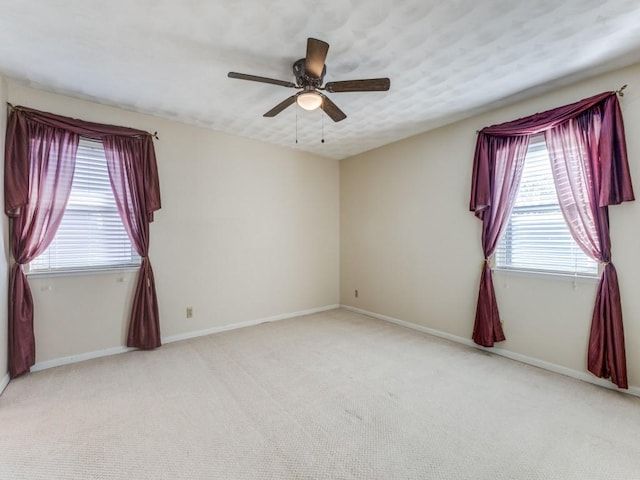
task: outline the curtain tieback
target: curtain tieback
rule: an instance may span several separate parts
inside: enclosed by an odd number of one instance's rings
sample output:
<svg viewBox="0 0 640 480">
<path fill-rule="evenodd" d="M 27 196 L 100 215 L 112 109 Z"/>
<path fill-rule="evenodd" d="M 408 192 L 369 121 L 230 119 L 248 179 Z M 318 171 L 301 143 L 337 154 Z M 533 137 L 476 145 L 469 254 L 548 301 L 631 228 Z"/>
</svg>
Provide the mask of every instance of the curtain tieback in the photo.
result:
<svg viewBox="0 0 640 480">
<path fill-rule="evenodd" d="M 611 262 L 600 262 L 603 267 L 605 267 L 611 264 Z"/>
<path fill-rule="evenodd" d="M 485 258 L 483 264 L 483 265 L 485 264 L 489 266 L 490 268 L 491 264 L 491 259 L 489 258 Z"/>
</svg>

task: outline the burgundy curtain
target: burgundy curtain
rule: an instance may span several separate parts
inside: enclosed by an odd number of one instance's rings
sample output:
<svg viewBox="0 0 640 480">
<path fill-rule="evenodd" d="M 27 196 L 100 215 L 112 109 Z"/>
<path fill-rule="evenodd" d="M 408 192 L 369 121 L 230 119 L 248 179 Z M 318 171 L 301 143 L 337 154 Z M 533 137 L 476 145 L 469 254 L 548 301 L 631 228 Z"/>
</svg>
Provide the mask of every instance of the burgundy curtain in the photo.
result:
<svg viewBox="0 0 640 480">
<path fill-rule="evenodd" d="M 132 322 L 137 324 L 136 331 L 142 331 L 142 340 L 135 340 L 136 345 L 146 349 L 159 345 L 158 312 L 153 274 L 147 256 L 149 240 L 148 225 L 153 219 L 153 211 L 160 209 L 160 195 L 155 155 L 150 134 L 144 131 L 124 127 L 94 123 L 61 116 L 24 107 L 14 107 L 11 112 L 6 137 L 5 168 L 5 211 L 10 219 L 10 247 L 17 264 L 12 269 L 9 294 L 10 373 L 12 377 L 26 373 L 35 361 L 35 341 L 33 335 L 33 306 L 29 287 L 21 265 L 30 261 L 45 250 L 52 239 L 62 217 L 71 186 L 79 136 L 104 141 L 106 137 L 121 139 L 119 143 L 112 140 L 110 144 L 129 145 L 124 153 L 112 152 L 112 163 L 130 163 L 124 182 L 132 183 L 130 189 L 145 198 L 139 202 L 126 200 L 128 209 L 143 208 L 143 214 L 136 212 L 132 215 L 146 218 L 146 227 L 135 226 L 123 216 L 123 221 L 136 248 L 143 258 L 140 277 L 146 282 L 147 288 L 137 288 L 132 311 Z M 119 197 L 114 185 L 114 196 Z M 147 232 L 142 235 L 138 234 L 138 230 Z"/>
<path fill-rule="evenodd" d="M 473 338 L 476 343 L 488 347 L 493 346 L 494 342 L 505 340 L 500 320 L 492 279 L 492 272 L 490 266 L 490 259 L 508 222 L 517 193 L 530 137 L 526 136 L 488 137 L 477 143 L 476 158 L 482 159 L 482 163 L 478 163 L 474 171 L 474 177 L 483 178 L 483 181 L 474 182 L 471 205 L 471 209 L 482 222 L 482 246 L 485 259 L 482 269 L 473 334 Z"/>
<path fill-rule="evenodd" d="M 623 121 L 618 106 L 609 99 L 609 103 L 596 106 L 576 117 L 544 133 L 550 155 L 555 184 L 561 209 L 574 239 L 586 254 L 604 266 L 594 308 L 588 352 L 588 367 L 591 372 L 600 377 L 608 378 L 620 388 L 627 388 L 626 361 L 621 303 L 616 269 L 611 262 L 611 246 L 609 228 L 608 205 L 634 199 L 630 181 L 622 181 L 619 188 L 612 188 L 610 182 L 603 186 L 603 178 L 610 177 L 601 169 L 608 170 L 619 165 L 619 161 L 615 158 L 624 148 L 624 137 L 618 138 L 614 135 L 613 126 Z M 623 174 L 612 176 L 616 178 L 626 178 Z"/>
<path fill-rule="evenodd" d="M 488 147 L 495 138 L 513 138 L 545 132 L 557 185 L 563 185 L 559 189 L 559 201 L 572 234 L 584 251 L 605 265 L 594 310 L 589 348 L 589 370 L 598 376 L 609 377 L 620 387 L 626 388 L 626 365 L 619 290 L 616 272 L 610 261 L 610 244 L 607 206 L 634 199 L 628 163 L 622 118 L 616 92 L 606 92 L 576 103 L 514 121 L 485 128 L 479 134 L 474 165 L 470 209 L 483 220 L 483 246 L 485 241 L 484 219 L 478 211 L 491 210 L 495 178 L 504 174 L 495 168 L 497 162 L 496 153 Z M 479 311 L 476 316 L 476 323 L 482 331 L 491 331 L 496 320 Z M 492 290 L 483 292 L 482 286 L 480 296 L 485 295 L 484 304 L 496 303 Z M 474 340 L 479 344 L 487 338 L 477 339 L 474 332 Z"/>
<path fill-rule="evenodd" d="M 62 219 L 71 189 L 79 136 L 75 133 L 47 125 L 29 124 L 15 109 L 10 115 L 7 133 L 5 171 L 6 178 L 18 180 L 5 182 L 5 211 L 10 219 L 10 249 L 16 263 L 12 266 L 9 284 L 9 309 L 8 314 L 9 352 L 8 365 L 11 378 L 26 373 L 35 362 L 35 341 L 33 327 L 33 301 L 31 292 L 23 267 L 46 249 L 53 239 Z M 15 158 L 21 158 L 22 162 L 14 162 Z"/>
<path fill-rule="evenodd" d="M 137 282 L 127 340 L 127 346 L 147 349 L 160 346 L 159 318 L 154 277 L 148 256 L 149 244 L 149 224 L 153 219 L 153 212 L 160 208 L 159 186 L 152 140 L 149 136 L 136 138 L 126 137 L 104 137 L 103 141 L 110 179 L 119 212 L 129 236 L 137 252 L 143 259 Z"/>
</svg>

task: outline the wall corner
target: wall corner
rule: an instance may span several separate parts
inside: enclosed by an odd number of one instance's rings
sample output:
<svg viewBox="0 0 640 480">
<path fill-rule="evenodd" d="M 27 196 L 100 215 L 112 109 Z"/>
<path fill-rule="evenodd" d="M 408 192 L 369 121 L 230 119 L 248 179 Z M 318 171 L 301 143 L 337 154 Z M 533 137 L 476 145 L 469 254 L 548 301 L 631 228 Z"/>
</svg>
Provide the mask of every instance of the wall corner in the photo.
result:
<svg viewBox="0 0 640 480">
<path fill-rule="evenodd" d="M 9 272 L 8 249 L 8 218 L 3 214 L 0 223 L 0 266 L 0 394 L 6 385 L 4 379 L 8 379 L 8 286 Z M 0 103 L 2 110 L 0 117 L 0 184 L 4 186 L 4 169 L 5 135 L 7 123 L 6 105 L 8 101 L 8 84 L 6 79 L 0 74 Z"/>
</svg>

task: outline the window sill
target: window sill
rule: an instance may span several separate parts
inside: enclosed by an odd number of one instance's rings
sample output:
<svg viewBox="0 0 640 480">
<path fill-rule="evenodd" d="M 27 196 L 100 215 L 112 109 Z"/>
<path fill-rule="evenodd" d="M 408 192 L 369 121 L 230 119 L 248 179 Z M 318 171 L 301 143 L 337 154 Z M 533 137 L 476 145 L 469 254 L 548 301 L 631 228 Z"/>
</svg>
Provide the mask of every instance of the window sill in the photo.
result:
<svg viewBox="0 0 640 480">
<path fill-rule="evenodd" d="M 600 275 L 573 274 L 554 272 L 548 272 L 536 270 L 513 269 L 499 268 L 495 267 L 491 270 L 499 275 L 545 279 L 574 282 L 588 284 L 597 284 L 600 280 Z"/>
<path fill-rule="evenodd" d="M 114 266 L 110 267 L 82 268 L 32 272 L 26 272 L 26 277 L 35 279 L 42 278 L 76 276 L 104 275 L 107 274 L 119 274 L 136 272 L 140 270 L 140 265 L 129 265 L 118 267 Z"/>
</svg>

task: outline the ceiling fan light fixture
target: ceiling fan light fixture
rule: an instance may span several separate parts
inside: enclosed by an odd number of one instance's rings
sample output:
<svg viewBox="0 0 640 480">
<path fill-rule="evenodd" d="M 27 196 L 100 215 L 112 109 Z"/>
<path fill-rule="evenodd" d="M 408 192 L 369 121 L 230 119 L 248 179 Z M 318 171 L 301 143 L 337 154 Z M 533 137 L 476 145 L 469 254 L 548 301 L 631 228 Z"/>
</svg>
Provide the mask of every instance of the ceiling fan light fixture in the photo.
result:
<svg viewBox="0 0 640 480">
<path fill-rule="evenodd" d="M 306 110 L 312 111 L 318 108 L 322 105 L 322 97 L 317 92 L 313 91 L 306 91 L 299 93 L 296 97 L 296 101 L 299 106 Z"/>
</svg>

